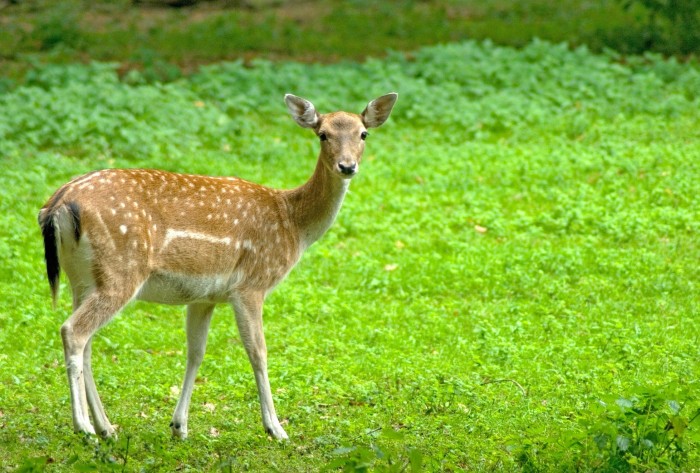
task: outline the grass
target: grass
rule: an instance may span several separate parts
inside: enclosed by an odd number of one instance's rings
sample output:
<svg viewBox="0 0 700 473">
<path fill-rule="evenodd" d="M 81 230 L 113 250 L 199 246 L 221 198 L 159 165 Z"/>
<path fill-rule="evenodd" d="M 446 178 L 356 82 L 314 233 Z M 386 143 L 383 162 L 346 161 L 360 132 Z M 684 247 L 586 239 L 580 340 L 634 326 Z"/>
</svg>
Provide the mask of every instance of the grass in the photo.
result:
<svg viewBox="0 0 700 473">
<path fill-rule="evenodd" d="M 116 65 L 46 65 L 35 68 L 22 85 L 0 95 L 0 292 L 0 457 L 5 471 L 114 469 L 120 471 L 312 471 L 326 468 L 350 471 L 645 471 L 657 469 L 690 471 L 700 465 L 698 423 L 698 258 L 700 152 L 697 114 L 700 73 L 696 63 L 681 64 L 654 56 L 620 58 L 538 41 L 518 50 L 473 41 L 421 49 L 407 56 L 393 52 L 383 60 L 323 65 L 288 62 L 220 63 L 168 84 L 148 84 L 137 71 L 120 81 Z M 287 118 L 281 95 L 289 91 L 312 99 L 320 110 L 361 110 L 368 99 L 394 89 L 401 95 L 391 120 L 368 139 L 366 161 L 331 232 L 309 250 L 295 270 L 268 298 L 265 317 L 273 395 L 291 441 L 275 443 L 262 432 L 254 380 L 228 308 L 216 309 L 208 349 L 195 390 L 187 442 L 170 440 L 168 425 L 184 370 L 184 322 L 181 308 L 135 303 L 99 333 L 93 347 L 96 380 L 111 419 L 120 426 L 120 440 L 112 444 L 84 439 L 71 433 L 69 399 L 58 329 L 70 310 L 65 286 L 56 311 L 51 310 L 36 213 L 51 192 L 70 177 L 96 168 L 141 166 L 211 174 L 233 174 L 277 187 L 294 187 L 310 175 L 317 149 L 314 137 Z"/>
<path fill-rule="evenodd" d="M 681 46 L 677 31 L 692 29 L 692 24 L 669 24 L 658 17 L 654 29 L 649 24 L 649 13 L 637 1 L 627 10 L 622 1 L 608 0 L 603 2 L 530 0 L 518 2 L 502 0 L 452 0 L 372 2 L 361 0 L 349 2 L 323 1 L 252 2 L 253 8 L 225 8 L 225 2 L 203 2 L 197 7 L 178 9 L 137 8 L 125 0 L 105 2 L 23 0 L 16 5 L 4 7 L 0 24 L 0 62 L 7 77 L 19 82 L 36 61 L 66 63 L 96 60 L 121 63 L 121 74 L 134 69 L 146 72 L 149 80 L 170 81 L 185 73 L 195 72 L 199 65 L 222 60 L 265 58 L 328 62 L 384 56 L 388 50 L 413 50 L 423 46 L 457 41 L 489 39 L 497 44 L 522 47 L 537 38 L 554 42 L 568 42 L 575 46 L 584 44 L 596 52 L 611 48 L 625 54 L 637 54 L 651 49 L 666 54 L 697 54 L 697 38 L 688 34 Z"/>
</svg>

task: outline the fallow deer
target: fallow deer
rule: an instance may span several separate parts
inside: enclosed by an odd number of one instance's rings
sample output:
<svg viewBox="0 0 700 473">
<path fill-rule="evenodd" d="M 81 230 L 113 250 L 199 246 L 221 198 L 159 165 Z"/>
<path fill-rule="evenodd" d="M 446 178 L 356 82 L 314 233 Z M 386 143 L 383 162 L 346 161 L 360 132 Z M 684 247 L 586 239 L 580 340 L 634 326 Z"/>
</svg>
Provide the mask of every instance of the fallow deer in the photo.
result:
<svg viewBox="0 0 700 473">
<path fill-rule="evenodd" d="M 106 169 L 79 176 L 55 191 L 38 215 L 43 236 L 47 274 L 55 308 L 61 267 L 67 275 L 72 289 L 73 312 L 61 328 L 75 431 L 111 437 L 116 431 L 107 417 L 96 388 L 91 365 L 91 344 L 94 334 L 129 302 L 135 299 L 167 304 L 186 305 L 187 365 L 181 392 L 170 426 L 174 437 L 187 437 L 188 410 L 197 371 L 203 358 L 211 316 L 217 303 L 228 303 L 234 308 L 236 323 L 256 379 L 264 429 L 276 439 L 288 438 L 275 413 L 268 376 L 266 345 L 263 332 L 262 307 L 267 294 L 288 274 L 305 250 L 326 232 L 334 220 L 343 201 L 350 179 L 357 173 L 367 137 L 367 128 L 378 127 L 387 120 L 398 96 L 394 92 L 372 100 L 361 114 L 342 112 L 319 114 L 311 102 L 293 95 L 284 95 L 288 111 L 300 126 L 312 129 L 320 140 L 320 151 L 315 170 L 308 182 L 292 190 L 275 190 L 234 177 L 212 177 L 143 169 Z"/>
</svg>

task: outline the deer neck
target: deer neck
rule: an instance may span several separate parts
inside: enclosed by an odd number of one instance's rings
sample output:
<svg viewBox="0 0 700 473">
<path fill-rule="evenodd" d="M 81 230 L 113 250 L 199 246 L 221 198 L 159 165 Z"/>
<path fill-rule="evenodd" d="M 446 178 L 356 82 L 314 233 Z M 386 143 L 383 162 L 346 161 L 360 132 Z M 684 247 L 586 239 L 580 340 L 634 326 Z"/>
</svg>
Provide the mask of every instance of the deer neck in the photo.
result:
<svg viewBox="0 0 700 473">
<path fill-rule="evenodd" d="M 296 224 L 299 232 L 302 251 L 308 247 L 325 234 L 334 221 L 340 209 L 349 185 L 349 179 L 343 179 L 327 169 L 323 162 L 323 157 L 319 156 L 315 171 L 312 176 L 304 185 L 289 191 L 285 195 L 292 222 Z"/>
</svg>

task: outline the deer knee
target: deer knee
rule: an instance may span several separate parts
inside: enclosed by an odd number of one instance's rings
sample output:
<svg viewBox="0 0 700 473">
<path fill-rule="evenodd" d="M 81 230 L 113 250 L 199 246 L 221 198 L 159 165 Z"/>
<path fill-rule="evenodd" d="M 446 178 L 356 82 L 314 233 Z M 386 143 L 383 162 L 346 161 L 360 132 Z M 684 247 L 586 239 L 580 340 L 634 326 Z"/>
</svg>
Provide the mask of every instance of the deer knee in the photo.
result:
<svg viewBox="0 0 700 473">
<path fill-rule="evenodd" d="M 61 326 L 60 331 L 61 336 L 66 353 L 73 353 L 78 352 L 82 353 L 87 342 L 88 337 L 83 336 L 75 330 L 74 326 L 69 319 Z"/>
<path fill-rule="evenodd" d="M 74 338 L 72 325 L 68 320 L 60 327 L 60 332 L 64 347 L 68 348 L 74 344 L 73 342 Z"/>
</svg>

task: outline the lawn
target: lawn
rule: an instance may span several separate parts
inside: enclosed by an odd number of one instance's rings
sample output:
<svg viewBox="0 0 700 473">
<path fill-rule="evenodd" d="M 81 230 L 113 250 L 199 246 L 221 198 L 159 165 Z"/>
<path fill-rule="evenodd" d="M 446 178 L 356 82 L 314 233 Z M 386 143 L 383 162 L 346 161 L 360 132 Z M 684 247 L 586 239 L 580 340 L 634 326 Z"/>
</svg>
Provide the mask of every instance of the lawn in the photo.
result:
<svg viewBox="0 0 700 473">
<path fill-rule="evenodd" d="M 385 58 L 325 65 L 263 61 L 215 63 L 167 84 L 151 83 L 135 70 L 122 77 L 114 63 L 36 65 L 22 82 L 0 94 L 0 463 L 5 471 L 115 470 L 120 471 L 314 471 L 322 469 L 354 471 L 696 471 L 700 462 L 699 378 L 700 183 L 700 70 L 695 62 L 681 63 L 652 55 L 621 57 L 535 41 L 520 50 L 468 41 L 418 49 L 410 54 L 389 53 Z M 104 167 L 150 167 L 186 172 L 238 176 L 275 187 L 294 188 L 311 175 L 319 145 L 315 137 L 288 118 L 282 98 L 287 91 L 311 99 L 322 112 L 341 109 L 360 112 L 369 99 L 390 91 L 399 91 L 400 98 L 390 120 L 368 138 L 365 160 L 334 226 L 267 299 L 265 317 L 273 395 L 290 442 L 272 441 L 261 428 L 255 383 L 229 308 L 217 308 L 192 404 L 188 441 L 171 440 L 168 426 L 185 369 L 183 309 L 136 302 L 98 333 L 92 350 L 96 381 L 111 420 L 120 426 L 118 442 L 98 442 L 72 434 L 69 396 L 58 329 L 71 310 L 65 279 L 56 311 L 51 306 L 36 213 L 52 192 L 72 176 Z"/>
</svg>

